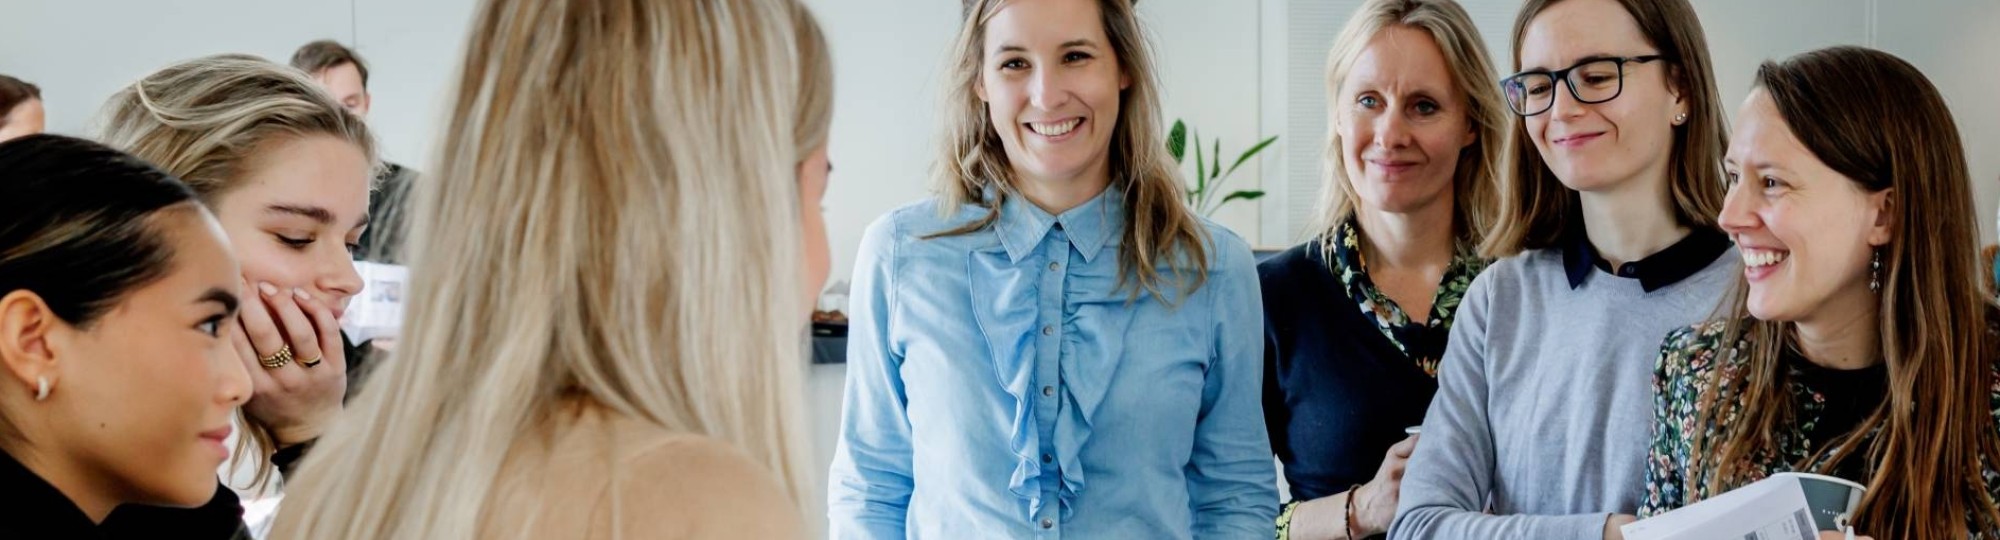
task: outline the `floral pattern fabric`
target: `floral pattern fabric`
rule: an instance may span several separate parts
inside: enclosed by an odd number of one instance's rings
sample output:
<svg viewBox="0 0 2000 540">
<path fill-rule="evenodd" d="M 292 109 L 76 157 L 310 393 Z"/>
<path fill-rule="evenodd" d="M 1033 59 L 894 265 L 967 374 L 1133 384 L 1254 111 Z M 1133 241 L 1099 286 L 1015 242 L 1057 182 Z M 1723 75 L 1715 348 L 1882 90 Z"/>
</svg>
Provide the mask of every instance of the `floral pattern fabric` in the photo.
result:
<svg viewBox="0 0 2000 540">
<path fill-rule="evenodd" d="M 1646 494 L 1638 512 L 1641 518 L 1654 516 L 1718 494 L 1709 491 L 1706 478 L 1692 473 L 1689 466 L 1695 437 L 1722 437 L 1720 426 L 1735 421 L 1742 411 L 1739 401 L 1724 399 L 1716 401 L 1730 407 L 1717 415 L 1721 420 L 1697 425 L 1703 412 L 1702 396 L 1718 379 L 1740 381 L 1747 362 L 1736 355 L 1737 347 L 1724 347 L 1726 323 L 1712 322 L 1675 331 L 1666 338 L 1655 368 L 1654 387 L 1656 393 L 1652 441 L 1648 463 Z M 1803 463 L 1819 452 L 1813 445 L 1813 432 L 1826 407 L 1826 396 L 1802 383 L 1798 366 L 1790 366 L 1787 387 L 1799 408 L 1792 417 L 1799 421 L 1773 437 L 1779 451 L 1753 458 L 1740 465 L 1755 478 L 1797 469 L 1792 464 Z M 1863 483 L 1874 473 L 1872 463 L 1853 467 L 1837 467 L 1835 475 Z M 1989 376 L 1992 398 L 1988 405 L 1995 418 L 2000 420 L 2000 364 Z M 2000 501 L 2000 473 L 1989 464 L 1981 472 L 1989 495 Z M 1860 440 L 1867 445 L 1877 433 L 1873 432 Z M 1968 516 L 1969 530 L 1976 523 Z M 1740 395 L 1741 389 L 1733 389 L 1732 395 Z M 1987 538 L 1977 533 L 1972 538 Z"/>
<path fill-rule="evenodd" d="M 1328 259 L 1334 272 L 1363 313 L 1398 349 L 1408 356 L 1428 375 L 1435 378 L 1449 333 L 1452 317 L 1473 280 L 1491 261 L 1478 257 L 1470 243 L 1460 242 L 1436 292 L 1427 319 L 1415 322 L 1370 280 L 1360 244 L 1361 232 L 1356 220 L 1350 219 L 1336 229 L 1333 251 Z"/>
</svg>

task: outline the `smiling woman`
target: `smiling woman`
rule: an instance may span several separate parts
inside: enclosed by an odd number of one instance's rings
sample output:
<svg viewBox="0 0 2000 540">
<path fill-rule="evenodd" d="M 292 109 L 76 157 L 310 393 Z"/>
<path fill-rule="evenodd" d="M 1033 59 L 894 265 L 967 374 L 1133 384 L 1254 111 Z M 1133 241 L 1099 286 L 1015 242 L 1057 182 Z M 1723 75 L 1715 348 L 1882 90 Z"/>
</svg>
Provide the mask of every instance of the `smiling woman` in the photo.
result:
<svg viewBox="0 0 2000 540">
<path fill-rule="evenodd" d="M 1274 471 L 1259 402 L 1260 305 L 1252 256 L 1242 239 L 1197 217 L 1183 204 L 1178 179 L 1162 140 L 1152 59 L 1129 0 L 984 0 L 967 4 L 948 87 L 945 138 L 937 165 L 940 197 L 909 205 L 877 220 L 864 235 L 852 288 L 846 399 L 829 489 L 831 527 L 835 538 L 942 538 L 1064 536 L 1083 538 L 1255 538 L 1272 536 L 1276 511 Z"/>
<path fill-rule="evenodd" d="M 120 504 L 144 504 L 192 507 L 207 503 L 220 492 L 213 471 L 229 454 L 230 412 L 250 397 L 250 381 L 223 334 L 238 305 L 238 268 L 215 221 L 182 183 L 148 164 L 95 143 L 59 136 L 35 135 L 0 144 L 0 252 L 0 497 L 9 538 L 92 538 L 106 532 L 97 526 Z M 220 512 L 145 532 L 146 537 L 225 538 L 241 529 L 235 512 Z"/>
<path fill-rule="evenodd" d="M 244 407 L 246 436 L 257 452 L 237 456 L 257 465 L 254 485 L 261 486 L 275 461 L 287 462 L 320 434 L 339 411 L 351 369 L 337 322 L 348 300 L 361 291 L 362 283 L 351 260 L 354 244 L 365 227 L 374 145 L 360 119 L 334 102 L 318 85 L 295 70 L 245 55 L 219 55 L 180 63 L 149 75 L 119 92 L 108 102 L 103 139 L 183 178 L 216 215 L 241 261 L 244 291 L 255 291 L 259 301 L 248 302 L 233 324 L 232 351 L 251 372 L 257 395 Z"/>
</svg>

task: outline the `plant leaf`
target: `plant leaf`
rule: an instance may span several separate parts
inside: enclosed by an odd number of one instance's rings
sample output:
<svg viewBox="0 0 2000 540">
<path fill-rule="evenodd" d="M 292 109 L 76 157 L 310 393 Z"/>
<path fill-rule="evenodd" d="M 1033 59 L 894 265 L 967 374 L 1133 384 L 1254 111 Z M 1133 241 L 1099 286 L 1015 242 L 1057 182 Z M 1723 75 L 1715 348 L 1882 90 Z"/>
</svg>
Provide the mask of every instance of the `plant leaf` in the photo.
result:
<svg viewBox="0 0 2000 540">
<path fill-rule="evenodd" d="M 1220 162 L 1222 161 L 1222 157 L 1220 151 L 1219 137 L 1213 141 L 1214 148 L 1210 155 L 1213 157 L 1212 166 L 1212 170 L 1210 174 L 1210 178 L 1220 178 L 1222 175 Z"/>
<path fill-rule="evenodd" d="M 1226 203 L 1230 201 L 1239 199 L 1246 200 L 1255 200 L 1260 198 L 1266 194 L 1261 190 L 1243 190 L 1233 192 L 1223 198 L 1221 203 Z"/>
<path fill-rule="evenodd" d="M 1273 143 L 1278 137 L 1272 136 L 1265 139 L 1244 152 L 1228 170 L 1231 174 L 1244 163 Z"/>
<path fill-rule="evenodd" d="M 1167 140 L 1168 150 L 1170 155 L 1176 164 L 1181 164 L 1185 153 L 1186 139 L 1186 127 L 1183 121 L 1177 119 L 1170 130 Z"/>
<path fill-rule="evenodd" d="M 1206 170 L 1202 146 L 1199 142 L 1198 133 L 1196 133 L 1191 137 L 1195 153 L 1196 165 L 1195 169 L 1196 175 L 1196 185 L 1195 192 L 1198 196 L 1205 192 L 1208 184 L 1208 177 L 1204 174 Z"/>
</svg>

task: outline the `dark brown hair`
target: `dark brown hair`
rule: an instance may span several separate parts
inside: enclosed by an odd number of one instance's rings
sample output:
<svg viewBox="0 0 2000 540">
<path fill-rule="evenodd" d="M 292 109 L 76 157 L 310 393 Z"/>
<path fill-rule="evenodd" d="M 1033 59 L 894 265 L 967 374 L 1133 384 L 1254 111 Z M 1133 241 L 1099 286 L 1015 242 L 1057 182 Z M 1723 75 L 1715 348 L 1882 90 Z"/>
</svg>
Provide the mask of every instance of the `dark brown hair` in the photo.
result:
<svg viewBox="0 0 2000 540">
<path fill-rule="evenodd" d="M 1688 121 L 1675 128 L 1669 160 L 1669 185 L 1677 221 L 1685 226 L 1714 227 L 1724 198 L 1723 152 L 1727 145 L 1727 121 L 1721 106 L 1703 28 L 1688 0 L 1616 0 L 1635 20 L 1644 37 L 1668 63 L 1669 84 L 1690 104 Z M 1526 118 L 1518 118 L 1511 144 L 1512 172 L 1502 175 L 1499 223 L 1480 248 L 1487 257 L 1506 257 L 1526 250 L 1557 246 L 1580 215 L 1578 194 L 1561 183 L 1546 164 L 1526 129 Z M 1513 71 L 1522 68 L 1520 50 L 1530 24 L 1542 11 L 1564 0 L 1528 0 L 1519 11 L 1513 30 Z"/>
<path fill-rule="evenodd" d="M 352 64 L 360 76 L 362 87 L 366 89 L 369 77 L 369 71 L 367 65 L 357 53 L 333 40 L 318 40 L 300 47 L 291 58 L 290 65 L 309 74 L 317 76 L 320 72 L 346 64 Z"/>
<path fill-rule="evenodd" d="M 1909 540 L 1963 538 L 1968 519 L 1989 537 L 2000 534 L 2000 512 L 1986 490 L 1983 469 L 2000 465 L 2000 441 L 1991 415 L 1994 351 L 1976 256 L 1979 238 L 1964 147 L 1943 97 L 1918 69 L 1891 54 L 1869 49 L 1843 46 L 1809 52 L 1759 67 L 1755 86 L 1767 92 L 1792 133 L 1815 157 L 1868 193 L 1890 192 L 1891 240 L 1883 246 L 1877 330 L 1888 377 L 1887 400 L 1855 427 L 1818 450 L 1796 469 L 1827 473 L 1854 452 L 1865 452 L 1872 469 L 1855 527 L 1876 537 Z M 1788 372 L 1779 353 L 1792 342 L 1792 324 L 1751 320 L 1746 307 L 1747 288 L 1739 276 L 1726 343 L 1741 343 L 1742 371 L 1720 370 L 1702 398 L 1702 425 L 1723 425 L 1716 440 L 1695 439 L 1689 482 L 1707 482 L 1711 493 L 1746 484 L 1756 472 L 1742 468 L 1751 456 L 1771 456 L 1796 407 L 1786 389 Z M 1740 403 L 1742 413 L 1726 424 L 1718 423 L 1716 403 Z"/>
<path fill-rule="evenodd" d="M 151 217 L 179 205 L 194 210 L 195 194 L 174 177 L 136 158 L 91 141 L 42 133 L 0 143 L 0 214 L 7 217 L 0 221 L 0 295 L 23 289 L 38 295 L 56 316 L 72 326 L 87 327 L 119 302 L 125 294 L 167 275 L 171 258 L 170 247 Z"/>
<path fill-rule="evenodd" d="M 35 85 L 10 76 L 0 74 L 0 125 L 4 125 L 4 120 L 13 110 L 17 106 L 28 101 L 41 99 L 40 89 Z"/>
</svg>

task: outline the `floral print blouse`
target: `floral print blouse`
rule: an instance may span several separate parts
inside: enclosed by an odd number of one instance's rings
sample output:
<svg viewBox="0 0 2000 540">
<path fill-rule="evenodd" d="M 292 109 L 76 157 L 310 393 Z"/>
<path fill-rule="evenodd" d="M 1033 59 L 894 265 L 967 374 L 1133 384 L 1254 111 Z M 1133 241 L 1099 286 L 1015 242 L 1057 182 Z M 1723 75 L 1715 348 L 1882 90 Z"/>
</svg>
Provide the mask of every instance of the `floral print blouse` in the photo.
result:
<svg viewBox="0 0 2000 540">
<path fill-rule="evenodd" d="M 1716 495 L 1708 489 L 1706 478 L 1688 470 L 1697 432 L 1708 438 L 1722 436 L 1717 421 L 1698 426 L 1703 407 L 1701 395 L 1714 384 L 1719 371 L 1735 382 L 1743 380 L 1737 374 L 1747 366 L 1735 353 L 1736 348 L 1723 346 L 1727 325 L 1723 322 L 1711 322 L 1675 331 L 1666 338 L 1655 368 L 1656 406 L 1645 496 L 1638 513 L 1643 519 Z M 1774 454 L 1752 459 L 1746 470 L 1756 479 L 1773 473 L 1799 470 L 1794 466 L 1820 455 L 1818 445 L 1840 433 L 1816 433 L 1816 424 L 1827 418 L 1828 394 L 1807 384 L 1799 361 L 1788 362 L 1787 386 L 1798 409 L 1794 414 L 1797 423 L 1775 437 L 1779 448 Z M 1832 469 L 1833 475 L 1865 484 L 1875 470 L 1858 451 Z M 2000 363 L 1989 378 L 1992 394 L 1990 410 L 2000 420 Z M 1989 465 L 1982 473 L 1989 494 L 2000 501 L 2000 474 Z M 1740 401 L 1718 400 L 1731 406 L 1720 415 L 1723 423 L 1733 421 L 1741 412 Z M 1872 441 L 1874 433 L 1861 440 Z"/>
<path fill-rule="evenodd" d="M 1372 282 L 1368 274 L 1357 221 L 1351 218 L 1335 229 L 1328 261 L 1345 292 L 1360 308 L 1364 317 L 1373 323 L 1394 346 L 1431 377 L 1437 377 L 1439 363 L 1447 343 L 1454 314 L 1475 277 L 1492 262 L 1477 255 L 1474 246 L 1462 241 L 1458 244 L 1437 289 L 1430 309 L 1423 320 L 1414 320 Z M 1297 507 L 1305 501 L 1293 500 L 1283 506 L 1277 522 L 1277 540 L 1288 540 L 1290 523 Z"/>
<path fill-rule="evenodd" d="M 1473 280 L 1490 262 L 1477 256 L 1472 245 L 1462 242 L 1458 245 L 1437 289 L 1431 308 L 1424 320 L 1414 321 L 1383 292 L 1374 285 L 1367 272 L 1365 259 L 1360 244 L 1360 232 L 1356 220 L 1350 219 L 1337 229 L 1331 261 L 1335 273 L 1346 288 L 1347 293 L 1395 346 L 1407 355 L 1429 375 L 1434 378 L 1449 335 L 1452 317 Z"/>
</svg>

